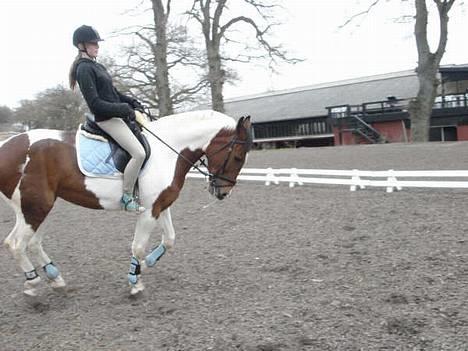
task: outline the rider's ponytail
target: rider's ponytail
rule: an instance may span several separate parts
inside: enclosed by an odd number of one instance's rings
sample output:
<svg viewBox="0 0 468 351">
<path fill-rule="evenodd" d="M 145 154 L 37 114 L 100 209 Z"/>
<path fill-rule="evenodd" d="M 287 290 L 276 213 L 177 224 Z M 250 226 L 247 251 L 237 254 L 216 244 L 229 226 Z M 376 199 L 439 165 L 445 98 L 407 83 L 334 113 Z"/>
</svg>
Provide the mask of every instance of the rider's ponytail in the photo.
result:
<svg viewBox="0 0 468 351">
<path fill-rule="evenodd" d="M 76 85 L 76 70 L 78 62 L 81 57 L 81 53 L 79 52 L 72 64 L 70 68 L 69 75 L 69 86 L 73 91 Z"/>
</svg>

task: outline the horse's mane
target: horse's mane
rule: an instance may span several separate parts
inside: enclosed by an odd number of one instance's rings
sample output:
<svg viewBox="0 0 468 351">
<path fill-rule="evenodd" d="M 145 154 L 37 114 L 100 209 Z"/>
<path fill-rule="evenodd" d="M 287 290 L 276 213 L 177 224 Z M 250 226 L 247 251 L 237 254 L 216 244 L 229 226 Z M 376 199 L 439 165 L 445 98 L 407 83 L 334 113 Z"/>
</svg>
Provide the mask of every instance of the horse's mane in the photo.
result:
<svg viewBox="0 0 468 351">
<path fill-rule="evenodd" d="M 201 122 L 208 121 L 215 123 L 221 128 L 230 129 L 235 129 L 236 124 L 234 119 L 222 113 L 216 111 L 210 110 L 203 110 L 199 111 L 194 111 L 171 115 L 169 116 L 163 117 L 154 122 L 156 126 L 165 127 L 169 127 L 174 126 L 180 128 L 185 125 L 197 124 Z"/>
</svg>

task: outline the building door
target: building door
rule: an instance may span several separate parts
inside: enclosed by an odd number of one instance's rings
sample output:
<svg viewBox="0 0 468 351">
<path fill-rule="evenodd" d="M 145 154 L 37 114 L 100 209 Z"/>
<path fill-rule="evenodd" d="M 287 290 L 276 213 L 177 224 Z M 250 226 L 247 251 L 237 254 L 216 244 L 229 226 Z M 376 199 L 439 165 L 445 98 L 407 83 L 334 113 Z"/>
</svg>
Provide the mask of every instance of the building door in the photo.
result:
<svg viewBox="0 0 468 351">
<path fill-rule="evenodd" d="M 444 126 L 438 127 L 440 126 L 436 127 L 431 127 L 430 130 L 429 141 L 457 141 L 457 130 L 455 126 Z"/>
</svg>

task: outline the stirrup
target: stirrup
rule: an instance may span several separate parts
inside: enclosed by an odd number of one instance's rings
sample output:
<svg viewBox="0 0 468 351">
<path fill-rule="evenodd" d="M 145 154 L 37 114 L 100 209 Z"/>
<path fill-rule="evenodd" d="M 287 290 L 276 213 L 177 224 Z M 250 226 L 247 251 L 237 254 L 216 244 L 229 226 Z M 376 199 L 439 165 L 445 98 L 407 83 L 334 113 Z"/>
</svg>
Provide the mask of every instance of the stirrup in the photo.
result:
<svg viewBox="0 0 468 351">
<path fill-rule="evenodd" d="M 140 205 L 133 196 L 130 195 L 126 193 L 124 193 L 122 197 L 120 202 L 121 204 L 121 208 L 126 211 L 133 212 L 141 212 L 145 210 L 145 208 L 141 206 Z"/>
</svg>

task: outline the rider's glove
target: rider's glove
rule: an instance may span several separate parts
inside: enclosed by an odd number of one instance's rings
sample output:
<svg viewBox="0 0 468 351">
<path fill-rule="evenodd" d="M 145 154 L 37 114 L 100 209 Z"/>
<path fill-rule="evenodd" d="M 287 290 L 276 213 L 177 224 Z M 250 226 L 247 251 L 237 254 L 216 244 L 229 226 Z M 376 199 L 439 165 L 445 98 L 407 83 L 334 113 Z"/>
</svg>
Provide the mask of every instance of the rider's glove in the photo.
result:
<svg viewBox="0 0 468 351">
<path fill-rule="evenodd" d="M 136 110 L 142 113 L 144 113 L 144 106 L 138 101 L 139 100 L 133 99 L 131 104 L 134 110 Z"/>
</svg>

